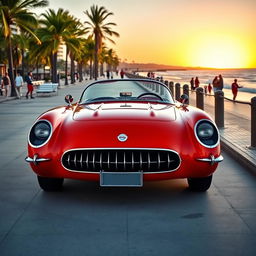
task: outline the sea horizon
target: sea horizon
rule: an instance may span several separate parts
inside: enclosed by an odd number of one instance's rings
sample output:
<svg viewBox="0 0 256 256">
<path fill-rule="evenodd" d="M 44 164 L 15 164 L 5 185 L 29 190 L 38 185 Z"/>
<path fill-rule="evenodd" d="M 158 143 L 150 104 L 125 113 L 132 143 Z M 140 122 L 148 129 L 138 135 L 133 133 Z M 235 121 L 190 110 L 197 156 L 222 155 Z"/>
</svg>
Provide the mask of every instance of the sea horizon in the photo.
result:
<svg viewBox="0 0 256 256">
<path fill-rule="evenodd" d="M 200 86 L 202 87 L 206 86 L 213 81 L 214 77 L 220 74 L 223 76 L 224 82 L 224 93 L 225 97 L 232 99 L 231 85 L 236 78 L 240 86 L 244 87 L 239 89 L 238 95 L 236 100 L 250 102 L 252 97 L 256 97 L 256 69 L 252 68 L 245 68 L 241 69 L 200 69 L 178 70 L 155 71 L 155 77 L 161 77 L 165 80 L 172 81 L 175 83 L 180 83 L 182 87 L 184 84 L 188 84 L 190 87 L 190 81 L 192 77 L 198 77 L 200 82 Z M 140 72 L 138 73 L 144 76 L 147 76 L 147 72 Z"/>
</svg>

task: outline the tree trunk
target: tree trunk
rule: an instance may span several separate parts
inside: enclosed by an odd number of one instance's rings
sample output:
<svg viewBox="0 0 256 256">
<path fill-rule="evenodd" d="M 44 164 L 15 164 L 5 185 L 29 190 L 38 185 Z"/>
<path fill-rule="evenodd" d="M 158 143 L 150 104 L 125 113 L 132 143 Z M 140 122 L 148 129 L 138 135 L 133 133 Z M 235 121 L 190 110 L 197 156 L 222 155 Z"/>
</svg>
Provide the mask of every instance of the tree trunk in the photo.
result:
<svg viewBox="0 0 256 256">
<path fill-rule="evenodd" d="M 36 76 L 38 81 L 39 79 L 39 67 L 38 60 L 37 60 L 36 65 L 36 69 L 37 75 Z"/>
<path fill-rule="evenodd" d="M 52 80 L 51 78 L 52 83 L 55 83 L 59 82 L 57 80 L 57 52 L 55 53 L 53 53 L 51 57 L 52 67 L 51 66 L 52 70 Z"/>
<path fill-rule="evenodd" d="M 100 75 L 103 76 L 104 76 L 104 63 L 101 63 L 100 68 Z"/>
<path fill-rule="evenodd" d="M 82 75 L 83 64 L 82 63 L 78 63 L 78 67 L 79 77 L 79 82 L 82 82 L 83 80 L 83 73 Z"/>
<path fill-rule="evenodd" d="M 92 63 L 92 59 L 90 59 L 90 80 L 92 80 L 93 76 L 93 70 Z"/>
<path fill-rule="evenodd" d="M 66 53 L 65 68 L 65 85 L 68 85 L 68 48 L 66 48 Z"/>
<path fill-rule="evenodd" d="M 46 74 L 45 64 L 44 66 L 43 64 L 43 75 L 44 79 L 42 80 L 45 80 Z"/>
<path fill-rule="evenodd" d="M 12 47 L 10 34 L 7 39 L 8 41 L 8 59 L 9 69 L 9 73 L 8 71 L 9 75 L 11 84 L 11 96 L 13 97 L 17 97 L 17 94 L 15 86 L 13 70 L 13 62 Z"/>
<path fill-rule="evenodd" d="M 99 33 L 96 32 L 95 35 L 95 44 L 94 59 L 94 77 L 96 81 L 98 77 L 98 62 L 99 46 Z"/>
<path fill-rule="evenodd" d="M 25 75 L 25 68 L 24 55 L 24 50 L 23 49 L 21 50 L 22 56 L 22 64 L 21 75 L 24 79 Z"/>
<path fill-rule="evenodd" d="M 75 73 L 74 75 L 75 71 L 75 65 L 74 60 L 72 52 L 70 56 L 71 56 L 71 84 L 74 84 L 75 82 Z"/>
</svg>

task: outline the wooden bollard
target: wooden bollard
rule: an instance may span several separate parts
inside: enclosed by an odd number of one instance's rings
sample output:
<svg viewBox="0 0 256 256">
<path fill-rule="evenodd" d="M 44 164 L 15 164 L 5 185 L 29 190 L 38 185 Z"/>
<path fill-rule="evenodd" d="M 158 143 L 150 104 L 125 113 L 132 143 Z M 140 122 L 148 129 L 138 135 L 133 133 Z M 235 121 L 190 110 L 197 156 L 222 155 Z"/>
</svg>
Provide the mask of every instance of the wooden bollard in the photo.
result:
<svg viewBox="0 0 256 256">
<path fill-rule="evenodd" d="M 251 98 L 251 146 L 252 148 L 256 148 L 256 97 L 252 97 L 254 98 Z"/>
<path fill-rule="evenodd" d="M 181 84 L 177 83 L 175 85 L 175 98 L 178 102 L 180 99 L 180 85 Z"/>
<path fill-rule="evenodd" d="M 187 105 L 188 103 L 189 105 L 189 85 L 185 84 L 184 86 L 183 84 L 183 94 L 186 94 L 188 97 Z"/>
<path fill-rule="evenodd" d="M 204 92 L 203 88 L 199 87 L 197 88 L 196 89 L 196 107 L 201 109 L 204 110 Z"/>
<path fill-rule="evenodd" d="M 169 84 L 169 88 L 171 92 L 173 99 L 174 97 L 174 85 L 173 81 L 170 81 Z"/>
<path fill-rule="evenodd" d="M 215 97 L 215 122 L 218 128 L 224 128 L 224 93 L 221 91 L 216 91 L 214 95 Z"/>
</svg>

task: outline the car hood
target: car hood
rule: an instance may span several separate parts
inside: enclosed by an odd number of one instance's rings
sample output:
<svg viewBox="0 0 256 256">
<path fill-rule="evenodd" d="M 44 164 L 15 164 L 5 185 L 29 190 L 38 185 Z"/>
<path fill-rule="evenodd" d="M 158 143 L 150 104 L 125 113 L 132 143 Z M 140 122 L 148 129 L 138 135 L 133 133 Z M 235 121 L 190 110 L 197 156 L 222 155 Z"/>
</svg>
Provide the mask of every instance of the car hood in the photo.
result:
<svg viewBox="0 0 256 256">
<path fill-rule="evenodd" d="M 79 105 L 74 109 L 73 116 L 73 121 L 93 121 L 116 120 L 127 120 L 160 121 L 172 121 L 176 120 L 176 115 L 175 106 L 170 104 L 161 104 L 139 103 L 132 103 L 128 102 L 124 103 L 125 102 L 119 103 L 105 103 L 95 104 Z"/>
</svg>

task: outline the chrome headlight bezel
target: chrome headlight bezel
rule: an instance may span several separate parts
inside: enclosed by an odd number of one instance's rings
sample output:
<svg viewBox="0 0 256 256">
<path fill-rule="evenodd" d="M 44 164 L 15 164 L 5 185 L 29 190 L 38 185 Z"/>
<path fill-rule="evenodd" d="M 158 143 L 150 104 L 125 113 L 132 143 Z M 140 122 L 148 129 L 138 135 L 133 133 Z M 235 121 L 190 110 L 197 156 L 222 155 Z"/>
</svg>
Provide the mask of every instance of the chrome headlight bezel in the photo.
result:
<svg viewBox="0 0 256 256">
<path fill-rule="evenodd" d="M 31 128 L 29 133 L 28 138 L 29 145 L 35 148 L 38 148 L 44 146 L 50 139 L 52 135 L 52 125 L 48 120 L 42 119 L 40 120 L 38 120 Z M 40 135 L 40 131 L 35 132 L 37 131 L 35 130 L 40 128 L 39 127 L 37 127 L 41 125 L 41 130 L 43 130 L 43 125 L 45 125 L 45 130 L 45 134 L 41 133 L 41 138 Z M 46 131 L 47 129 L 49 130 L 47 131 Z M 35 134 L 38 133 L 38 135 Z"/>
<path fill-rule="evenodd" d="M 201 119 L 195 124 L 194 128 L 194 132 L 197 139 L 200 144 L 207 148 L 213 148 L 220 144 L 220 137 L 218 129 L 214 123 L 211 120 L 207 119 Z M 203 127 L 209 130 L 204 132 L 204 136 L 199 134 L 201 133 L 200 132 L 203 134 L 203 131 L 200 131 L 200 128 L 203 129 Z M 212 130 L 210 131 L 210 127 Z"/>
</svg>

